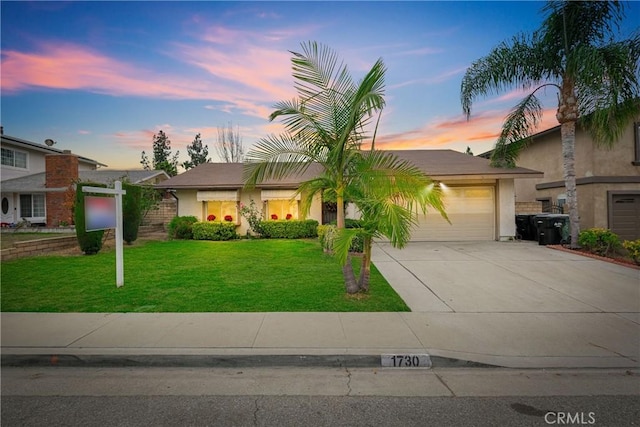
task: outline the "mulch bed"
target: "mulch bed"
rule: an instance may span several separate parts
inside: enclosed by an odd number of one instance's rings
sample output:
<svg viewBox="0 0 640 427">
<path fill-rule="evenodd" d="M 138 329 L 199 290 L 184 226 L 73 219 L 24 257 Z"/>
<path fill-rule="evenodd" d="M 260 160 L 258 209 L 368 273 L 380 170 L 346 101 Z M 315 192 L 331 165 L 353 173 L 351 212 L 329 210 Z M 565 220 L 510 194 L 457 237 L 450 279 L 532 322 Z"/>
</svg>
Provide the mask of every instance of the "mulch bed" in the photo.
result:
<svg viewBox="0 0 640 427">
<path fill-rule="evenodd" d="M 611 263 L 635 269 L 640 271 L 640 266 L 635 264 L 633 261 L 627 258 L 617 257 L 618 258 L 605 257 L 594 254 L 583 249 L 571 249 L 562 245 L 547 245 L 547 247 L 558 250 L 584 256 L 587 257 L 600 260 Z"/>
</svg>

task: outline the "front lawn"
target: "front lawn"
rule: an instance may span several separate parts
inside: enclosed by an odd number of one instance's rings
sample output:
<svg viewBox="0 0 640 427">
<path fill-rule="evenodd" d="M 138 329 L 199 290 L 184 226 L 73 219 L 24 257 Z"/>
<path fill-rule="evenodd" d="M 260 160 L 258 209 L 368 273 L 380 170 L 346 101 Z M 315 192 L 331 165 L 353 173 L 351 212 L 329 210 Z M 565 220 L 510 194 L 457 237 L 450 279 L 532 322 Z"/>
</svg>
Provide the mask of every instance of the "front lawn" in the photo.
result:
<svg viewBox="0 0 640 427">
<path fill-rule="evenodd" d="M 1 311 L 6 312 L 16 311 L 51 312 L 256 312 L 319 311 L 338 312 L 361 311 L 410 311 L 406 305 L 373 266 L 371 274 L 371 290 L 368 295 L 354 298 L 345 295 L 340 265 L 330 256 L 323 254 L 316 240 L 265 240 L 221 241 L 150 241 L 139 246 L 125 247 L 124 256 L 125 271 L 124 286 L 118 289 L 115 284 L 115 254 L 113 250 L 102 251 L 94 256 L 48 256 L 20 259 L 2 263 L 1 288 Z M 359 259 L 355 259 L 353 264 L 359 267 Z"/>
</svg>

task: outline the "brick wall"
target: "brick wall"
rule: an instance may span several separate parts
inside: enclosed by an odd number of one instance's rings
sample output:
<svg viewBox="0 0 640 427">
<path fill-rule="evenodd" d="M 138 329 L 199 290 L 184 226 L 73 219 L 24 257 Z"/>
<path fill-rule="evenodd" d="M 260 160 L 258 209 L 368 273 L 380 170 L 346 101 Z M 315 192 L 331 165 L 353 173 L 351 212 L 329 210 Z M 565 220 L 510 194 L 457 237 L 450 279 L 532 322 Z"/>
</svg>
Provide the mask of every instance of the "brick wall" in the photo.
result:
<svg viewBox="0 0 640 427">
<path fill-rule="evenodd" d="M 68 198 L 70 197 L 68 188 L 79 177 L 78 168 L 78 157 L 66 151 L 62 154 L 50 154 L 45 156 L 45 187 L 53 189 L 66 189 L 60 191 L 48 192 L 46 196 L 46 225 L 53 227 L 58 226 L 62 222 L 71 223 L 71 210 L 67 202 Z"/>
<path fill-rule="evenodd" d="M 542 213 L 542 203 L 538 201 L 531 202 L 515 202 L 515 214 L 533 214 Z"/>
</svg>

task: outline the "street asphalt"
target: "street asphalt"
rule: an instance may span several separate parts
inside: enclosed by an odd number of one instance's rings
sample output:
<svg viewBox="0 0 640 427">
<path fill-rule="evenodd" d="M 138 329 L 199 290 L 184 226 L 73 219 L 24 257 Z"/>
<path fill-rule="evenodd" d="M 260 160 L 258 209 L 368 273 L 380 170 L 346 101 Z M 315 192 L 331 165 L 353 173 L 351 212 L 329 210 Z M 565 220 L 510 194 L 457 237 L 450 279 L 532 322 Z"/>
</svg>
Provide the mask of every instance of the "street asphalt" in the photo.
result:
<svg viewBox="0 0 640 427">
<path fill-rule="evenodd" d="M 374 264 L 409 306 L 412 312 L 352 313 L 314 312 L 236 313 L 1 313 L 2 366 L 60 365 L 74 366 L 380 366 L 382 357 L 426 355 L 433 366 L 497 366 L 515 368 L 640 368 L 640 270 L 540 246 L 535 242 L 415 242 L 398 251 L 386 243 L 377 243 L 373 257 Z"/>
</svg>

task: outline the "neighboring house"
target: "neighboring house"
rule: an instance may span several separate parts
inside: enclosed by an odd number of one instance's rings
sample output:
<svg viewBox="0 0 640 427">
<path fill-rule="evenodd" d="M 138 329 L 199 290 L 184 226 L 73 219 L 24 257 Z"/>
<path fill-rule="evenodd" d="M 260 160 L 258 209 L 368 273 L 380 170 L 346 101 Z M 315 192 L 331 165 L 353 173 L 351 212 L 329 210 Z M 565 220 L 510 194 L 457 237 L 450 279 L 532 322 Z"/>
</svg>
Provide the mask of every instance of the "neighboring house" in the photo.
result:
<svg viewBox="0 0 640 427">
<path fill-rule="evenodd" d="M 487 240 L 504 240 L 515 236 L 514 180 L 521 178 L 542 177 L 542 172 L 523 168 L 507 169 L 491 168 L 488 160 L 450 150 L 405 150 L 392 152 L 401 158 L 412 162 L 441 185 L 444 191 L 446 210 L 452 223 L 448 223 L 435 211 L 419 216 L 419 225 L 412 234 L 413 240 L 440 241 Z M 320 165 L 314 165 L 303 175 L 265 182 L 250 190 L 244 188 L 242 178 L 243 165 L 235 163 L 206 163 L 198 166 L 159 184 L 155 187 L 172 191 L 178 200 L 178 216 L 192 215 L 203 221 L 214 217 L 219 221 L 229 214 L 238 226 L 240 235 L 246 233 L 248 228 L 247 221 L 239 216 L 240 206 L 255 201 L 257 208 L 262 209 L 264 218 L 269 219 L 274 215 L 279 219 L 286 219 L 288 214 L 293 219 L 301 219 L 300 198 L 294 195 L 299 184 L 319 173 Z M 318 196 L 311 207 L 307 218 L 325 223 L 334 218 L 335 204 L 323 203 Z"/>
<path fill-rule="evenodd" d="M 6 224 L 16 224 L 24 219 L 33 224 L 43 224 L 52 227 L 71 222 L 71 213 L 68 206 L 69 188 L 74 182 L 79 181 L 110 184 L 119 179 L 126 179 L 132 183 L 156 184 L 169 178 L 165 171 L 137 171 L 97 170 L 97 168 L 105 165 L 94 160 L 73 154 L 67 150 L 63 150 L 2 134 L 1 139 L 2 160 L 0 189 L 1 211 L 1 223 Z"/>
<path fill-rule="evenodd" d="M 640 239 L 640 118 L 633 125 L 629 125 L 620 139 L 609 149 L 597 146 L 586 131 L 576 126 L 575 164 L 579 214 L 581 229 L 596 227 L 609 229 L 624 239 Z M 517 162 L 519 166 L 544 171 L 544 178 L 534 178 L 518 180 L 515 184 L 516 202 L 540 201 L 544 211 L 551 211 L 553 206 L 563 207 L 566 199 L 564 183 L 560 125 L 534 135 L 531 142 L 520 154 Z"/>
</svg>

